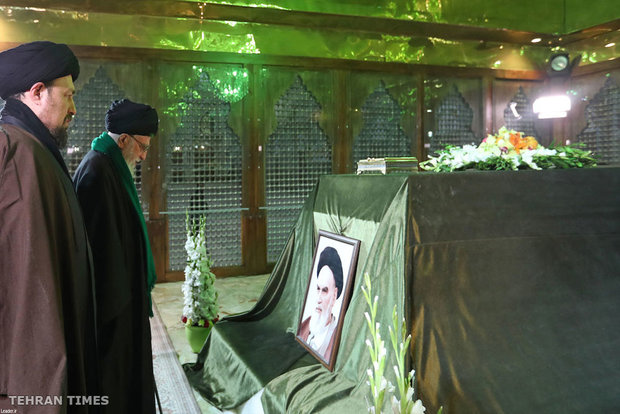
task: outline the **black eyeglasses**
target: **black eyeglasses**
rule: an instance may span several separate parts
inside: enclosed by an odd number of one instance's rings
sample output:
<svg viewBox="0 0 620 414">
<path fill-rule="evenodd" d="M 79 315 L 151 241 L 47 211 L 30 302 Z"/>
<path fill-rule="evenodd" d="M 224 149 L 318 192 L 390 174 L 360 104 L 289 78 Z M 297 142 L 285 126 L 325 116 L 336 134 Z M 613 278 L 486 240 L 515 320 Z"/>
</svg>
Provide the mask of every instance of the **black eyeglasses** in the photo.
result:
<svg viewBox="0 0 620 414">
<path fill-rule="evenodd" d="M 128 135 L 138 144 L 142 152 L 146 152 L 145 153 L 150 149 L 151 145 L 146 145 L 137 140 L 133 135 L 127 134 Z"/>
</svg>

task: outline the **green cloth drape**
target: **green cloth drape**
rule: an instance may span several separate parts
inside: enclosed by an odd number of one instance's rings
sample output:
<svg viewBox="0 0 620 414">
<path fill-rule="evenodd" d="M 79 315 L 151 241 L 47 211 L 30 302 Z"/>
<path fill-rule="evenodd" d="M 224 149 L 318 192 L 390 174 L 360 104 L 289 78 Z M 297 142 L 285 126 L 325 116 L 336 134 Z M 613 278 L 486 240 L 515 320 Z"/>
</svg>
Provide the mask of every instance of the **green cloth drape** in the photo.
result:
<svg viewBox="0 0 620 414">
<path fill-rule="evenodd" d="M 231 408 L 241 403 L 268 384 L 263 401 L 266 412 L 282 412 L 282 404 L 288 405 L 290 412 L 316 412 L 317 405 L 323 405 L 328 412 L 364 412 L 366 408 L 364 400 L 366 393 L 366 368 L 371 362 L 363 341 L 368 335 L 363 314 L 368 309 L 359 286 L 364 271 L 369 271 L 377 292 L 383 291 L 387 298 L 378 318 L 391 318 L 393 304 L 397 303 L 402 316 L 404 303 L 398 300 L 404 291 L 403 281 L 404 263 L 405 228 L 407 201 L 407 175 L 362 177 L 348 176 L 323 176 L 319 185 L 307 200 L 289 240 L 274 269 L 261 298 L 255 308 L 249 312 L 218 323 L 198 358 L 197 364 L 185 367 L 191 383 L 213 403 L 223 408 Z M 295 340 L 298 324 L 309 277 L 317 234 L 319 229 L 361 240 L 356 279 L 343 326 L 342 339 L 336 359 L 334 372 L 330 372 L 304 350 Z M 308 388 L 300 387 L 293 401 L 281 401 L 278 396 L 293 383 L 306 383 Z M 321 397 L 322 404 L 314 400 L 314 389 L 324 380 L 330 391 Z M 334 197 L 334 194 L 346 194 L 346 198 Z M 389 260 L 378 259 L 387 255 Z M 345 411 L 332 411 L 338 407 Z"/>
<path fill-rule="evenodd" d="M 266 413 L 366 413 L 368 352 L 364 343 L 369 334 L 363 317 L 367 307 L 361 291 L 362 275 L 368 271 L 380 303 L 378 318 L 387 340 L 393 306 L 406 319 L 412 335 L 411 357 L 416 373 L 416 388 L 431 414 L 443 405 L 449 413 L 610 412 L 620 405 L 620 394 L 614 390 L 620 381 L 620 358 L 616 349 L 620 339 L 620 216 L 620 168 L 599 168 L 582 170 L 431 173 L 403 175 L 323 176 L 309 197 L 255 309 L 223 321 L 214 328 L 196 363 L 184 366 L 191 384 L 218 407 L 230 408 L 238 405 L 264 387 L 262 403 Z M 333 372 L 328 371 L 295 341 L 318 230 L 324 230 L 361 240 L 357 272 Z M 391 367 L 396 362 L 388 342 L 388 379 L 394 382 Z"/>
</svg>

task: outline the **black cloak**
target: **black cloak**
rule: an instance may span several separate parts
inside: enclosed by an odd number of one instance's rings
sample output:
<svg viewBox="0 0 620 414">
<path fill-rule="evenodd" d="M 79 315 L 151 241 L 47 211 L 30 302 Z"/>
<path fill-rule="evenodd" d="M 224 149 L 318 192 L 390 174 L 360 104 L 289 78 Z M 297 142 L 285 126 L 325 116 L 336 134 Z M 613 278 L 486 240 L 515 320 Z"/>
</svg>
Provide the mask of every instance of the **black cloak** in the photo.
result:
<svg viewBox="0 0 620 414">
<path fill-rule="evenodd" d="M 101 392 L 109 397 L 109 405 L 103 407 L 105 413 L 155 413 L 152 355 L 148 302 L 146 292 L 146 261 L 143 237 L 137 215 L 130 198 L 121 181 L 121 177 L 110 157 L 91 149 L 78 166 L 73 178 L 77 195 L 82 208 L 94 258 L 99 344 L 101 359 Z"/>
</svg>

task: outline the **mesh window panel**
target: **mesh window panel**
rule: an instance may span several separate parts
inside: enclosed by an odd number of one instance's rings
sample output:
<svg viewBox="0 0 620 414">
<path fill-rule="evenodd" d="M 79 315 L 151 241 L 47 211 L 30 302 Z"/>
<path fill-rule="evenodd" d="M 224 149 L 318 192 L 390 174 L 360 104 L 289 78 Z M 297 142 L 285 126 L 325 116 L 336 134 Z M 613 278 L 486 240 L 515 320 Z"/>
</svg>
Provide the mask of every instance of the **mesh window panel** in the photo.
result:
<svg viewBox="0 0 620 414">
<path fill-rule="evenodd" d="M 113 101 L 124 97 L 124 93 L 107 75 L 104 68 L 100 66 L 94 75 L 82 89 L 75 94 L 74 99 L 77 112 L 69 129 L 69 136 L 67 148 L 62 152 L 71 176 L 74 173 L 82 159 L 90 149 L 92 140 L 100 135 L 105 129 L 105 114 Z M 146 220 L 148 213 L 148 204 L 142 201 L 141 186 L 141 164 L 137 164 L 134 180 Z"/>
<path fill-rule="evenodd" d="M 515 131 L 524 133 L 527 136 L 539 137 L 535 128 L 536 115 L 533 111 L 531 103 L 521 87 L 520 86 L 517 94 L 512 99 L 504 110 L 504 119 L 506 127 Z"/>
<path fill-rule="evenodd" d="M 231 105 L 217 97 L 206 73 L 201 72 L 197 84 L 185 95 L 181 103 L 186 108 L 179 124 L 166 149 L 166 159 L 168 163 L 168 172 L 166 178 L 169 227 L 169 261 L 171 270 L 183 270 L 186 262 L 186 252 L 184 247 L 186 239 L 186 210 L 193 219 L 204 213 L 207 219 L 206 237 L 207 249 L 214 262 L 214 266 L 220 267 L 241 265 L 241 216 L 242 154 L 239 140 L 227 123 Z"/>
<path fill-rule="evenodd" d="M 470 144 L 476 141 L 475 137 L 472 131 L 473 111 L 461 94 L 456 86 L 453 86 L 450 91 L 441 102 L 435 112 L 435 122 L 436 124 L 435 133 L 430 139 L 430 144 L 429 155 L 438 150 L 443 149 L 445 145 L 450 145 L 461 146 L 466 144 Z"/>
<path fill-rule="evenodd" d="M 390 95 L 382 83 L 367 99 L 362 107 L 363 127 L 358 137 L 354 140 L 353 157 L 354 162 L 368 158 L 379 158 L 391 156 L 408 156 L 411 152 L 411 144 L 400 126 L 400 122 L 403 112 L 396 101 Z"/>
<path fill-rule="evenodd" d="M 326 135 L 320 127 L 317 120 L 321 108 L 298 76 L 293 84 L 275 105 L 277 128 L 269 138 L 266 149 L 266 193 L 267 215 L 267 238 L 268 262 L 275 262 L 282 249 L 305 200 L 320 176 L 331 173 L 332 163 L 331 147 Z"/>
<path fill-rule="evenodd" d="M 587 123 L 585 128 L 577 137 L 578 140 L 586 144 L 587 149 L 591 150 L 599 159 L 603 163 L 620 163 L 620 89 L 611 78 L 608 78 L 603 86 L 589 103 L 586 107 L 586 117 Z"/>
</svg>

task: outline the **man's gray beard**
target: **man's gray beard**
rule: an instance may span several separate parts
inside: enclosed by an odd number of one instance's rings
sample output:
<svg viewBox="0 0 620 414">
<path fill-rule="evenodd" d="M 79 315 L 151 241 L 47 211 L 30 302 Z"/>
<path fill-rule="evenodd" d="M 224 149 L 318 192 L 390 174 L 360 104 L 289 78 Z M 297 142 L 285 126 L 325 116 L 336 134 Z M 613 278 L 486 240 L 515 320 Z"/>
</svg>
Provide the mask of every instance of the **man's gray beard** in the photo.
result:
<svg viewBox="0 0 620 414">
<path fill-rule="evenodd" d="M 65 128 L 61 126 L 50 130 L 50 132 L 54 141 L 57 145 L 59 149 L 63 149 L 66 148 L 68 140 L 68 128 Z"/>
<path fill-rule="evenodd" d="M 123 158 L 129 170 L 132 177 L 133 178 L 135 179 L 136 168 L 136 164 L 134 162 L 133 167 L 131 161 L 127 159 L 124 152 L 122 152 Z"/>
<path fill-rule="evenodd" d="M 132 166 L 129 161 L 128 163 L 126 159 L 125 161 L 127 166 L 133 179 L 135 179 L 136 171 L 136 165 Z"/>
</svg>

